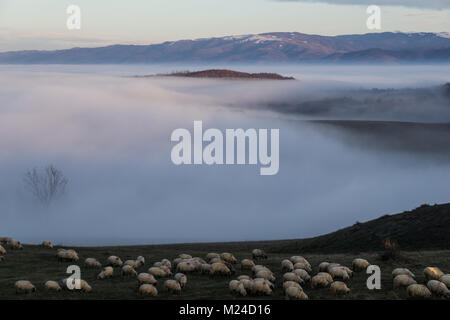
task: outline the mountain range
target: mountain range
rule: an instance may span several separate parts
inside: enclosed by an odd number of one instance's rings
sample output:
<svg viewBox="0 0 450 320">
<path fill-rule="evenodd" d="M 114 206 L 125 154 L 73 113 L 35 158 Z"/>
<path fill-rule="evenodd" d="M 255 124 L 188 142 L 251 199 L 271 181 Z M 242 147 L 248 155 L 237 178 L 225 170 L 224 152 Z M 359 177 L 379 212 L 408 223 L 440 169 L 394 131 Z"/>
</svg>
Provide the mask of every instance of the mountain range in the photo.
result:
<svg viewBox="0 0 450 320">
<path fill-rule="evenodd" d="M 450 34 L 445 32 L 439 33 L 412 33 L 390 32 L 331 36 L 311 35 L 295 32 L 277 32 L 251 35 L 232 36 L 176 41 L 147 45 L 115 45 L 91 48 L 75 48 L 60 50 L 39 51 L 35 50 L 13 51 L 0 53 L 0 63 L 5 64 L 109 64 L 154 63 L 203 63 L 215 62 L 234 63 L 297 63 L 302 62 L 341 63 L 394 63 L 411 62 L 415 63 L 432 62 L 450 62 Z"/>
</svg>

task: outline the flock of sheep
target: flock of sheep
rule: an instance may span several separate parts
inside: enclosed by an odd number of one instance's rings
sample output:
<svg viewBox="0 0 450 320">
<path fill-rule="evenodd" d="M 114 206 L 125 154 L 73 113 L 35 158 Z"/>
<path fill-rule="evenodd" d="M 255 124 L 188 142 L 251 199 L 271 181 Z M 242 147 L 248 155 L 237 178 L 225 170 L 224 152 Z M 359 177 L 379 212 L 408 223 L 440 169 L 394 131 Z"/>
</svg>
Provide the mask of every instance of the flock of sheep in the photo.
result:
<svg viewBox="0 0 450 320">
<path fill-rule="evenodd" d="M 100 270 L 96 278 L 100 280 L 111 278 L 118 272 L 124 277 L 136 277 L 138 285 L 138 293 L 143 296 L 158 296 L 157 281 L 165 278 L 163 289 L 173 294 L 180 294 L 187 284 L 188 274 L 197 273 L 213 277 L 220 276 L 231 277 L 236 271 L 238 261 L 232 253 L 208 253 L 205 258 L 193 257 L 188 254 L 181 254 L 172 261 L 166 259 L 156 262 L 145 272 L 138 273 L 136 270 L 145 266 L 145 259 L 142 255 L 133 260 L 122 261 L 117 255 L 108 257 L 104 266 L 95 258 L 89 257 L 84 260 L 85 268 L 96 268 Z M 286 298 L 290 300 L 307 300 L 308 296 L 302 289 L 308 285 L 311 289 L 322 288 L 328 288 L 335 295 L 344 295 L 351 292 L 346 283 L 352 276 L 354 272 L 361 272 L 366 271 L 370 264 L 367 260 L 359 258 L 353 259 L 352 268 L 331 262 L 323 262 L 318 265 L 318 273 L 313 275 L 311 264 L 303 256 L 297 255 L 281 261 L 281 267 L 283 284 L 282 289 Z M 241 275 L 229 282 L 229 293 L 240 296 L 255 296 L 262 295 L 271 296 L 275 288 L 275 273 L 266 266 L 254 263 L 268 258 L 262 249 L 253 249 L 252 254 L 252 259 L 243 259 L 240 263 L 240 271 L 251 271 L 252 277 L 248 275 Z M 445 298 L 450 298 L 450 274 L 444 274 L 438 267 L 428 267 L 424 269 L 425 284 L 418 284 L 413 273 L 405 268 L 398 268 L 392 271 L 394 289 L 405 288 L 408 296 L 414 298 L 428 298 L 434 295 Z M 44 283 L 45 291 L 78 290 L 91 293 L 92 287 L 84 280 L 80 279 L 78 289 L 71 286 L 68 279 L 63 279 L 59 282 L 51 280 Z M 23 249 L 21 243 L 10 238 L 0 238 L 0 263 L 3 259 L 7 252 L 3 245 L 13 250 Z M 60 261 L 79 262 L 78 253 L 72 249 L 57 249 L 56 258 Z M 20 280 L 15 283 L 16 293 L 30 293 L 36 291 L 36 287 L 28 280 Z M 53 249 L 52 242 L 44 241 L 41 245 L 46 248 Z"/>
</svg>

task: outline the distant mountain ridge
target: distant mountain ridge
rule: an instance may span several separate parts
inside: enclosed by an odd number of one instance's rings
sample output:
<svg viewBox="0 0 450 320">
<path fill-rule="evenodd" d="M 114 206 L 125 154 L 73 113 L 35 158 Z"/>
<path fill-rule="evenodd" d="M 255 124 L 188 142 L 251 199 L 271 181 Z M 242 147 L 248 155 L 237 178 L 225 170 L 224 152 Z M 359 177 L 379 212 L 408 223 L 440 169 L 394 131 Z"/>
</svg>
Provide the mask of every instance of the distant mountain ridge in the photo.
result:
<svg viewBox="0 0 450 320">
<path fill-rule="evenodd" d="M 0 53 L 0 64 L 97 64 L 159 63 L 210 62 L 245 63 L 271 62 L 276 63 L 319 62 L 344 62 L 348 63 L 369 62 L 450 62 L 450 33 L 410 33 L 392 32 L 331 36 L 311 35 L 295 32 L 277 32 L 252 35 L 231 36 L 190 40 L 182 40 L 149 45 L 115 45 L 92 48 L 75 48 L 63 50 L 42 51 L 32 50 L 6 52 Z"/>
</svg>

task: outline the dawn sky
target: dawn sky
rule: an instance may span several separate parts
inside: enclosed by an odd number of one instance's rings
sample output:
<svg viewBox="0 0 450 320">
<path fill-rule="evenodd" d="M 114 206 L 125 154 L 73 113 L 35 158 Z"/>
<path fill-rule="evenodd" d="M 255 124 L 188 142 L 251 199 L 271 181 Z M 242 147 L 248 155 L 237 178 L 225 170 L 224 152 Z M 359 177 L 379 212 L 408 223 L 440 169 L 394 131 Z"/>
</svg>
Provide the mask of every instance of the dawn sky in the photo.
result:
<svg viewBox="0 0 450 320">
<path fill-rule="evenodd" d="M 381 7 L 381 31 L 426 32 L 450 32 L 450 0 L 433 0 L 429 1 L 409 0 L 325 0 L 321 1 L 309 0 L 300 1 L 292 0 L 138 0 L 129 1 L 108 0 L 0 0 L 0 51 L 31 49 L 59 49 L 75 47 L 100 46 L 119 43 L 126 44 L 147 44 L 184 39 L 281 31 L 309 33 L 327 35 L 374 32 L 366 28 L 366 9 L 369 4 L 375 4 Z M 66 26 L 67 15 L 66 10 L 71 3 L 81 7 L 81 30 L 68 30 Z"/>
</svg>

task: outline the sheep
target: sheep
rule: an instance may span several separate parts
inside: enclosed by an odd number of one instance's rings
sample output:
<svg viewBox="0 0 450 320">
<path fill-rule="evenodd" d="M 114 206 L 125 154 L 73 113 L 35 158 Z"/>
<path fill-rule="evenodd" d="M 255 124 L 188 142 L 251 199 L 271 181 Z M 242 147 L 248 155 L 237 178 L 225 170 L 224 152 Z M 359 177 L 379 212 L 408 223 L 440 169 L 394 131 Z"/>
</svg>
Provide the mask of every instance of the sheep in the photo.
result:
<svg viewBox="0 0 450 320">
<path fill-rule="evenodd" d="M 417 283 L 413 278 L 408 275 L 402 274 L 400 274 L 393 279 L 393 285 L 394 289 L 396 289 L 400 287 L 406 287 L 412 284 L 417 284 Z"/>
<path fill-rule="evenodd" d="M 127 266 L 129 266 L 133 268 L 137 268 L 138 267 L 138 263 L 137 260 L 127 260 L 123 263 L 122 267 Z"/>
<path fill-rule="evenodd" d="M 306 264 L 310 264 L 309 263 L 303 256 L 293 256 L 289 259 L 293 264 L 301 262 Z"/>
<path fill-rule="evenodd" d="M 275 287 L 275 285 L 270 281 L 266 279 L 262 278 L 256 278 L 254 279 L 253 280 L 253 281 L 260 280 L 265 282 L 269 287 L 270 288 L 273 290 Z"/>
<path fill-rule="evenodd" d="M 186 275 L 185 275 L 182 273 L 177 273 L 176 275 L 175 273 L 174 279 L 180 283 L 181 288 L 184 288 L 185 287 L 187 283 L 187 279 Z"/>
<path fill-rule="evenodd" d="M 156 278 L 163 278 L 167 276 L 166 271 L 161 268 L 157 267 L 152 267 L 148 269 L 148 273 L 153 275 Z"/>
<path fill-rule="evenodd" d="M 66 261 L 77 262 L 79 259 L 78 255 L 76 251 L 72 249 L 58 249 L 57 252 L 56 256 L 59 261 Z"/>
<path fill-rule="evenodd" d="M 62 290 L 61 287 L 58 282 L 54 281 L 48 281 L 44 283 L 45 291 L 56 291 L 58 292 Z"/>
<path fill-rule="evenodd" d="M 267 255 L 266 254 L 263 250 L 259 249 L 255 249 L 253 250 L 252 251 L 252 255 L 253 259 L 257 260 L 258 259 L 267 259 Z"/>
<path fill-rule="evenodd" d="M 430 291 L 438 296 L 442 296 L 448 298 L 450 298 L 450 291 L 444 283 L 437 280 L 431 280 L 427 282 L 427 286 Z"/>
<path fill-rule="evenodd" d="M 254 264 L 253 260 L 249 259 L 243 259 L 241 262 L 241 270 L 251 270 L 254 265 L 255 267 L 255 262 Z"/>
<path fill-rule="evenodd" d="M 292 272 L 294 270 L 294 266 L 292 262 L 289 260 L 286 259 L 281 262 L 282 270 L 284 272 Z"/>
<path fill-rule="evenodd" d="M 154 264 L 153 262 L 153 267 L 158 267 L 158 268 L 162 266 L 162 262 L 155 262 Z"/>
<path fill-rule="evenodd" d="M 154 286 L 151 284 L 142 284 L 139 288 L 139 294 L 143 296 L 148 295 L 152 296 L 156 296 L 158 295 L 158 291 L 155 286 Z"/>
<path fill-rule="evenodd" d="M 285 281 L 283 284 L 283 288 L 285 292 L 288 287 L 293 287 L 291 286 L 296 287 L 302 289 L 301 285 L 297 282 L 293 281 Z"/>
<path fill-rule="evenodd" d="M 276 281 L 275 280 L 275 278 L 272 273 L 273 272 L 271 272 L 267 270 L 259 270 L 255 275 L 256 278 L 263 278 L 268 280 L 272 282 Z"/>
<path fill-rule="evenodd" d="M 293 272 L 300 277 L 303 281 L 307 282 L 311 280 L 311 278 L 307 271 L 303 269 L 295 269 Z"/>
<path fill-rule="evenodd" d="M 430 280 L 439 280 L 444 274 L 439 268 L 435 267 L 428 267 L 424 269 L 425 282 L 427 282 Z"/>
<path fill-rule="evenodd" d="M 407 275 L 411 277 L 411 278 L 415 278 L 415 276 L 409 269 L 405 268 L 397 268 L 392 271 L 392 277 L 394 278 L 399 275 Z"/>
<path fill-rule="evenodd" d="M 93 258 L 86 258 L 84 263 L 87 268 L 101 268 L 102 266 L 100 262 L 97 259 Z"/>
<path fill-rule="evenodd" d="M 242 280 L 238 280 L 243 283 L 244 289 L 247 291 L 245 292 L 250 292 L 253 284 L 253 280 L 251 279 L 240 279 Z"/>
<path fill-rule="evenodd" d="M 16 293 L 27 293 L 36 292 L 36 288 L 30 281 L 26 280 L 18 280 L 20 281 L 16 281 L 15 284 Z"/>
<path fill-rule="evenodd" d="M 194 257 L 190 260 L 192 260 L 200 264 L 203 264 L 207 262 L 203 259 L 199 257 Z"/>
<path fill-rule="evenodd" d="M 167 291 L 174 294 L 180 294 L 181 292 L 181 286 L 179 282 L 175 280 L 166 280 L 164 283 L 164 287 L 166 290 Z"/>
<path fill-rule="evenodd" d="M 268 268 L 264 266 L 260 265 L 254 265 L 256 266 L 252 267 L 252 272 L 254 275 L 258 272 L 262 270 L 266 270 L 266 271 L 270 272 L 272 271 Z"/>
<path fill-rule="evenodd" d="M 202 264 L 201 267 L 201 273 L 204 274 L 209 274 L 211 270 L 211 265 L 209 264 Z"/>
<path fill-rule="evenodd" d="M 328 262 L 321 262 L 318 267 L 320 273 L 321 272 L 327 272 L 328 270 L 328 266 L 331 264 Z"/>
<path fill-rule="evenodd" d="M 172 266 L 171 262 L 167 259 L 162 259 L 161 261 L 161 265 L 165 266 L 171 269 L 172 267 Z"/>
<path fill-rule="evenodd" d="M 216 258 L 212 258 L 209 262 L 209 264 L 218 263 L 222 263 L 225 261 L 223 260 L 219 257 L 214 257 Z"/>
<path fill-rule="evenodd" d="M 124 265 L 121 272 L 122 276 L 137 276 L 137 273 L 132 266 L 128 265 Z"/>
<path fill-rule="evenodd" d="M 145 264 L 145 258 L 142 256 L 138 256 L 136 260 L 137 261 L 139 262 L 140 266 L 146 265 Z M 170 261 L 169 262 L 170 264 Z"/>
<path fill-rule="evenodd" d="M 185 273 L 190 273 L 196 271 L 197 268 L 195 263 L 194 263 L 190 261 L 186 261 L 179 263 L 176 268 L 177 273 L 178 272 Z M 201 269 L 201 264 L 200 267 Z"/>
<path fill-rule="evenodd" d="M 293 268 L 296 269 L 303 269 L 307 271 L 308 273 L 312 272 L 312 269 L 309 263 L 303 262 L 298 262 L 294 264 Z"/>
<path fill-rule="evenodd" d="M 0 255 L 6 255 L 7 253 L 6 249 L 1 245 L 0 246 Z"/>
<path fill-rule="evenodd" d="M 329 270 L 329 274 L 331 275 L 333 279 L 337 279 L 335 278 L 341 279 L 344 281 L 350 280 L 349 279 L 350 277 L 347 271 L 344 267 L 338 266 L 340 267 L 334 267 Z"/>
<path fill-rule="evenodd" d="M 167 266 L 163 265 L 159 268 L 162 269 L 165 273 L 165 277 L 168 277 L 172 275 L 172 272 L 171 271 Z"/>
<path fill-rule="evenodd" d="M 450 274 L 446 274 L 442 276 L 441 277 L 439 280 L 444 283 L 447 287 L 448 288 L 450 289 Z"/>
<path fill-rule="evenodd" d="M 19 242 L 21 241 L 12 240 L 8 242 L 11 249 L 14 250 L 23 250 L 23 247 L 21 243 Z"/>
<path fill-rule="evenodd" d="M 82 279 L 79 280 L 79 285 L 78 289 L 75 285 L 71 290 L 68 286 L 68 282 L 69 280 L 75 282 L 76 285 L 75 279 L 67 278 L 60 281 L 64 289 L 71 291 L 80 290 L 78 291 L 86 292 L 90 292 L 92 291 L 92 287 L 88 284 L 88 282 Z"/>
<path fill-rule="evenodd" d="M 349 293 L 350 291 L 350 290 L 344 282 L 338 281 L 332 282 L 330 288 L 332 293 L 336 295 L 344 295 Z"/>
<path fill-rule="evenodd" d="M 246 296 L 247 294 L 247 293 L 242 282 L 238 280 L 233 280 L 229 282 L 229 289 L 232 294 L 237 294 L 242 296 Z"/>
<path fill-rule="evenodd" d="M 272 290 L 268 282 L 263 279 L 254 279 L 251 286 L 251 293 L 254 295 L 270 295 L 272 294 Z"/>
<path fill-rule="evenodd" d="M 114 267 L 122 267 L 123 263 L 121 259 L 117 256 L 111 256 L 107 258 L 107 265 Z"/>
<path fill-rule="evenodd" d="M 80 285 L 81 289 L 80 290 L 84 292 L 90 292 L 92 291 L 92 287 L 84 280 L 80 280 Z"/>
<path fill-rule="evenodd" d="M 237 259 L 231 253 L 225 252 L 223 253 L 221 253 L 220 256 L 222 260 L 231 264 L 235 264 L 237 263 Z"/>
<path fill-rule="evenodd" d="M 320 274 L 313 276 L 311 280 L 311 286 L 314 290 L 314 288 L 319 288 L 326 287 L 331 283 L 327 277 L 323 275 L 318 275 Z"/>
<path fill-rule="evenodd" d="M 321 276 L 326 278 L 329 283 L 332 283 L 333 282 L 333 278 L 332 277 L 329 273 L 325 272 L 319 272 L 317 275 Z"/>
<path fill-rule="evenodd" d="M 291 272 L 287 273 L 286 272 L 283 276 L 283 281 L 292 281 L 296 282 L 300 284 L 304 284 L 304 282 L 300 276 L 295 273 Z"/>
<path fill-rule="evenodd" d="M 42 247 L 47 248 L 53 248 L 53 244 L 49 241 L 43 241 L 41 245 Z"/>
<path fill-rule="evenodd" d="M 428 298 L 432 295 L 430 291 L 425 285 L 417 284 L 412 284 L 407 287 L 407 294 L 409 298 Z"/>
<path fill-rule="evenodd" d="M 231 270 L 223 263 L 213 263 L 211 266 L 210 275 L 212 276 L 219 275 L 223 275 L 230 276 L 231 274 Z"/>
<path fill-rule="evenodd" d="M 309 298 L 305 292 L 300 288 L 292 286 L 291 286 L 287 288 L 285 292 L 286 298 L 288 300 L 308 300 Z"/>
<path fill-rule="evenodd" d="M 329 263 L 325 272 L 329 273 L 331 269 L 335 268 L 336 267 L 340 267 L 342 266 L 338 263 Z"/>
<path fill-rule="evenodd" d="M 179 263 L 185 260 L 180 258 L 175 258 L 172 262 L 175 268 L 176 268 Z M 159 265 L 157 266 L 161 266 L 163 264 L 160 262 L 158 262 Z"/>
<path fill-rule="evenodd" d="M 112 278 L 114 273 L 114 269 L 110 266 L 108 266 L 104 268 L 103 269 L 98 275 L 97 278 L 100 279 Z"/>
<path fill-rule="evenodd" d="M 8 237 L 0 237 L 0 243 L 4 245 L 5 245 L 12 241 L 12 238 Z"/>
<path fill-rule="evenodd" d="M 192 256 L 191 255 L 182 253 L 182 254 L 179 255 L 179 258 L 183 260 L 190 259 L 192 259 Z"/>
<path fill-rule="evenodd" d="M 139 284 L 149 284 L 156 285 L 157 283 L 157 281 L 153 275 L 148 273 L 139 273 L 137 277 Z"/>
<path fill-rule="evenodd" d="M 206 259 L 209 261 L 210 261 L 215 258 L 219 258 L 220 260 L 220 255 L 217 253 L 209 253 L 206 255 Z"/>
<path fill-rule="evenodd" d="M 242 280 L 251 280 L 250 276 L 246 275 L 240 275 L 237 279 L 241 281 Z"/>
<path fill-rule="evenodd" d="M 353 270 L 357 272 L 364 271 L 365 271 L 370 264 L 367 260 L 359 258 L 357 258 L 353 260 L 352 265 Z"/>
</svg>

